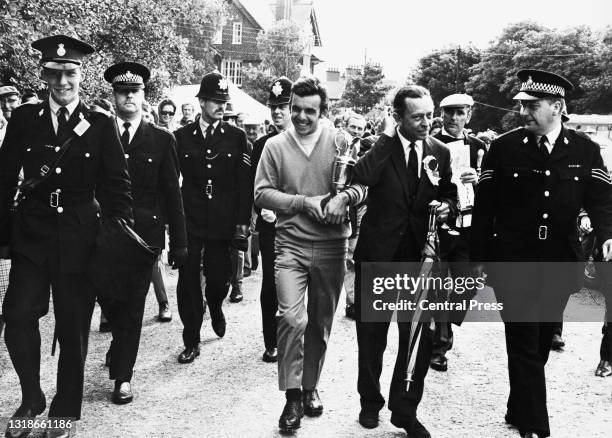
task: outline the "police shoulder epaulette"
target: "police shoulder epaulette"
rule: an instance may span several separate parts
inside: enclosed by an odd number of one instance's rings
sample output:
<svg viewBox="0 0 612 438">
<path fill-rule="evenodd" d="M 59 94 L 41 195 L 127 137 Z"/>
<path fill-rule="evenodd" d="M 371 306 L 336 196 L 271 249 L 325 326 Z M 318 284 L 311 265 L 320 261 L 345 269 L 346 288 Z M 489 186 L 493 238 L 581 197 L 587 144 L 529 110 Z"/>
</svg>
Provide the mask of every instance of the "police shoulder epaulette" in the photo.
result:
<svg viewBox="0 0 612 438">
<path fill-rule="evenodd" d="M 576 129 L 567 128 L 568 130 L 569 131 L 581 137 L 592 141 L 592 140 L 589 136 L 589 135 L 582 131 L 574 130 Z"/>
</svg>

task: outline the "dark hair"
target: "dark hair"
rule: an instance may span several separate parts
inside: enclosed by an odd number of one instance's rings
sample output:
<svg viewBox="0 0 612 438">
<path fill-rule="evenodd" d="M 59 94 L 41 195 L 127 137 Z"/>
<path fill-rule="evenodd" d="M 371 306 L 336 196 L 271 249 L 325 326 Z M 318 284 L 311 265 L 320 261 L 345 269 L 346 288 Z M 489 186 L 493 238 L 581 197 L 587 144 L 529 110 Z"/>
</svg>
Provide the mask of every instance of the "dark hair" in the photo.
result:
<svg viewBox="0 0 612 438">
<path fill-rule="evenodd" d="M 323 115 L 327 112 L 328 106 L 328 98 L 327 91 L 323 85 L 320 82 L 318 78 L 310 76 L 303 76 L 296 80 L 293 85 L 291 90 L 292 94 L 302 97 L 314 95 L 318 95 L 321 99 L 320 108 L 321 115 Z"/>
<path fill-rule="evenodd" d="M 176 112 L 177 108 L 175 103 L 170 99 L 168 98 L 164 98 L 166 99 L 162 99 L 158 106 L 158 111 L 161 111 L 163 107 L 167 105 L 171 105 L 173 107 L 173 111 Z"/>
<path fill-rule="evenodd" d="M 417 85 L 409 85 L 403 87 L 398 90 L 393 100 L 393 107 L 398 116 L 402 117 L 404 112 L 406 108 L 405 101 L 406 98 L 416 99 L 428 96 L 430 96 L 430 92 L 425 88 L 421 86 Z"/>
<path fill-rule="evenodd" d="M 21 97 L 23 101 L 34 98 L 37 100 L 39 99 L 38 95 L 35 91 L 31 90 L 25 90 Z"/>
<path fill-rule="evenodd" d="M 188 102 L 181 104 L 181 110 L 182 110 L 186 107 L 188 106 L 192 108 L 193 111 L 195 109 L 193 104 L 189 102 Z"/>
</svg>

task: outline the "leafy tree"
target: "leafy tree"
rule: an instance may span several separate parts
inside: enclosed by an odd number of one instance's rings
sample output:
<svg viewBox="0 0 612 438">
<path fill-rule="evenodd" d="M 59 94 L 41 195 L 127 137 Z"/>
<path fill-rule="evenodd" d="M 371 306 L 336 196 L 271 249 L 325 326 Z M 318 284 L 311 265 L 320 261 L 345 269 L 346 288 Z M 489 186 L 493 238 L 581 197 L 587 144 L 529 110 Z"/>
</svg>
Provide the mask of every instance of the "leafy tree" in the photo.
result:
<svg viewBox="0 0 612 438">
<path fill-rule="evenodd" d="M 176 27 L 176 19 L 182 16 L 191 16 L 196 20 L 212 22 L 218 20 L 223 0 L 188 0 L 181 2 L 170 0 L 70 0 L 43 0 L 35 2 L 27 0 L 0 0 L 0 81 L 16 85 L 20 88 L 31 88 L 41 91 L 46 87 L 39 79 L 40 69 L 38 65 L 39 52 L 29 47 L 32 41 L 45 36 L 61 33 L 80 38 L 93 46 L 97 52 L 88 57 L 84 65 L 85 80 L 83 84 L 83 94 L 86 99 L 101 96 L 109 96 L 111 89 L 103 78 L 103 71 L 113 63 L 126 60 L 134 60 L 145 64 L 153 73 L 147 88 L 147 96 L 153 100 L 159 99 L 163 89 L 171 85 L 192 82 L 195 71 L 208 61 L 194 59 L 187 51 L 188 40 L 178 35 Z"/>
<path fill-rule="evenodd" d="M 261 60 L 261 68 L 269 71 L 272 77 L 285 76 L 294 81 L 299 77 L 301 68 L 302 56 L 308 44 L 308 38 L 304 30 L 297 23 L 287 20 L 280 20 L 266 32 L 259 35 L 257 39 L 258 50 Z"/>
<path fill-rule="evenodd" d="M 469 68 L 476 64 L 480 61 L 480 51 L 476 48 L 472 46 L 463 47 L 459 46 L 454 46 L 436 50 L 420 59 L 417 66 L 409 78 L 408 82 L 423 86 L 429 90 L 435 103 L 438 104 L 445 97 L 454 93 L 461 93 L 465 92 L 465 84 L 469 79 Z"/>
<path fill-rule="evenodd" d="M 249 95 L 261 103 L 266 105 L 269 95 L 269 90 L 274 78 L 265 70 L 260 67 L 250 64 L 242 69 L 242 90 Z"/>
<path fill-rule="evenodd" d="M 368 112 L 378 103 L 384 98 L 387 92 L 391 87 L 383 84 L 384 75 L 380 65 L 368 63 L 364 65 L 363 70 L 348 80 L 340 104 L 341 106 L 352 107 L 363 114 Z"/>
<path fill-rule="evenodd" d="M 519 126 L 518 105 L 512 98 L 519 88 L 519 81 L 515 74 L 519 69 L 532 68 L 552 71 L 567 77 L 576 88 L 566 96 L 571 112 L 587 112 L 596 107 L 607 112 L 612 109 L 611 101 L 597 103 L 593 98 L 588 96 L 585 87 L 589 80 L 597 80 L 603 88 L 612 72 L 603 70 L 602 65 L 605 61 L 597 56 L 610 52 L 601 48 L 601 35 L 596 35 L 588 26 L 579 26 L 561 30 L 549 29 L 532 22 L 521 22 L 509 26 L 503 30 L 501 36 L 487 49 L 483 52 L 481 61 L 469 69 L 470 78 L 466 85 L 466 90 L 471 93 L 476 101 L 508 110 L 501 110 L 477 104 L 472 119 L 472 126 L 482 130 L 490 127 L 496 130 L 506 130 Z"/>
</svg>

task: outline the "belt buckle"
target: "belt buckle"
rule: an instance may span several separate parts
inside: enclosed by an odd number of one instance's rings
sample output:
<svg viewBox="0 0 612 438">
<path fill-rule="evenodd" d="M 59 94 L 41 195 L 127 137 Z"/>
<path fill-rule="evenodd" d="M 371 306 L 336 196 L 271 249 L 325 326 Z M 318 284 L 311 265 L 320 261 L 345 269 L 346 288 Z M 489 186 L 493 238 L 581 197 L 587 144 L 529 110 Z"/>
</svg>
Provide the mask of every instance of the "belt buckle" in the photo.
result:
<svg viewBox="0 0 612 438">
<path fill-rule="evenodd" d="M 57 192 L 51 192 L 50 195 L 50 206 L 54 208 L 60 207 L 59 206 L 59 198 L 60 194 Z"/>
<path fill-rule="evenodd" d="M 212 191 L 213 187 L 210 183 L 205 186 L 205 194 L 208 196 L 212 196 Z"/>
<path fill-rule="evenodd" d="M 538 236 L 539 240 L 546 240 L 548 236 L 548 230 L 547 226 L 543 225 L 541 225 L 538 230 Z"/>
</svg>

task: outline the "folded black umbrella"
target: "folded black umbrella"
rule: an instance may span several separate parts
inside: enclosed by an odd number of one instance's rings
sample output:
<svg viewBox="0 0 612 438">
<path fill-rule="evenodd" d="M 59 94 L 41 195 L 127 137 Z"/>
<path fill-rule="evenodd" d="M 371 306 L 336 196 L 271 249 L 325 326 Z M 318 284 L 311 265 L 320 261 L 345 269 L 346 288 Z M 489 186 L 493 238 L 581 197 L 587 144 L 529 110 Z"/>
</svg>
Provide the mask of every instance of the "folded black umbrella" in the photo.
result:
<svg viewBox="0 0 612 438">
<path fill-rule="evenodd" d="M 99 296 L 121 302 L 127 300 L 143 290 L 147 292 L 153 265 L 161 252 L 160 248 L 148 246 L 123 220 L 112 220 L 102 225 L 96 240 L 96 248 L 88 266 L 88 276 L 96 289 Z"/>
</svg>

